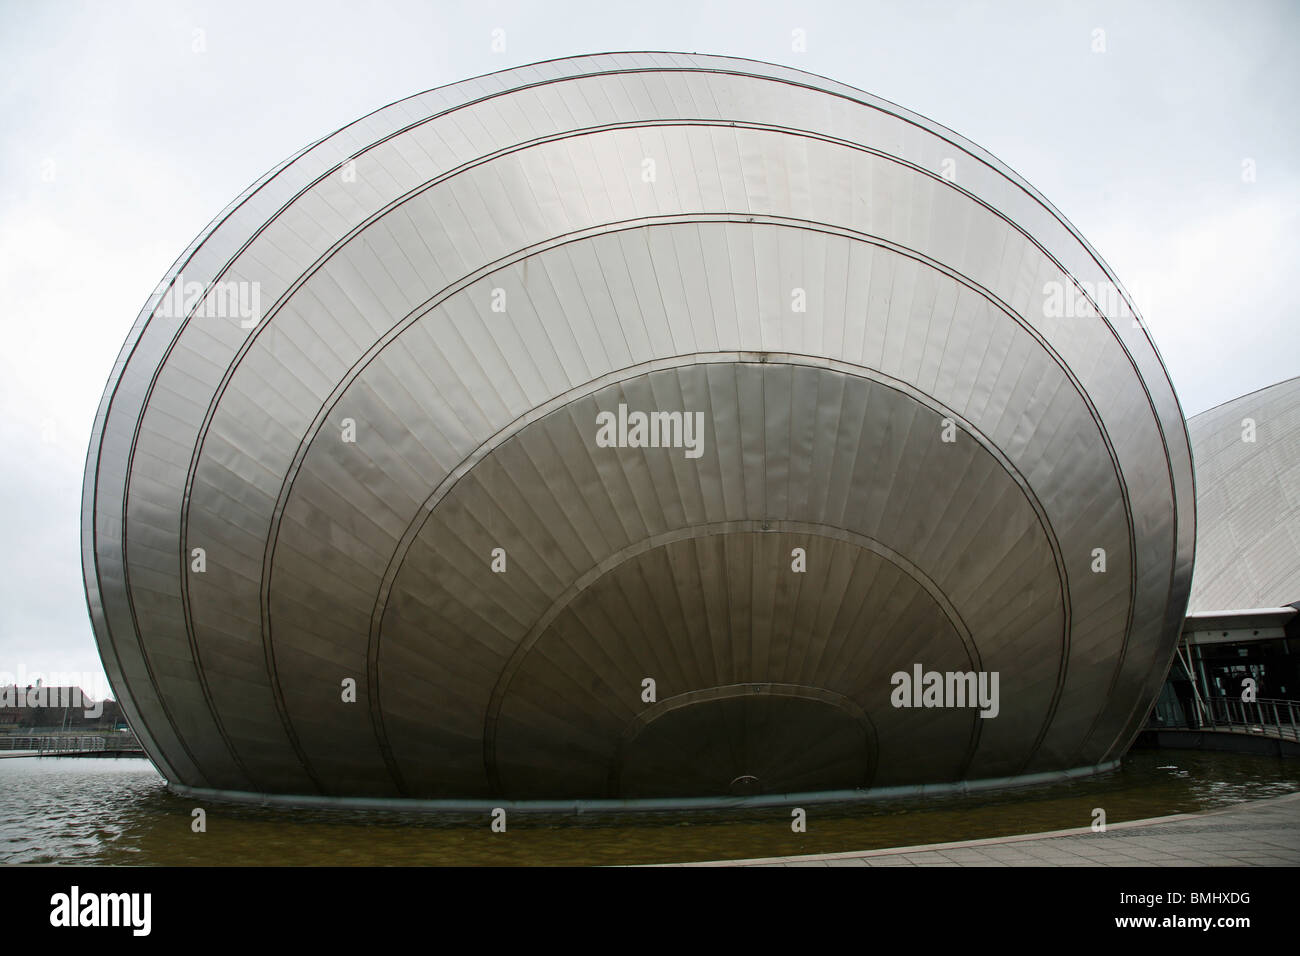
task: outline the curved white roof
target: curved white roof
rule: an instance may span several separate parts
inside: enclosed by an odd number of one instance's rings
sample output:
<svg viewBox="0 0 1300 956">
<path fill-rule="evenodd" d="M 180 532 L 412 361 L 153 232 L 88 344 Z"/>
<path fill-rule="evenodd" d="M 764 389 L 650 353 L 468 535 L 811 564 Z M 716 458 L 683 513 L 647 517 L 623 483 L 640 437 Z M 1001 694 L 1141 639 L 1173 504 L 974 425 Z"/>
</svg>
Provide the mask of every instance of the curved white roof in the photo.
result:
<svg viewBox="0 0 1300 956">
<path fill-rule="evenodd" d="M 1300 376 L 1239 397 L 1188 419 L 1196 475 L 1198 531 L 1190 613 L 1249 608 L 1279 607 L 1300 601 Z"/>
</svg>

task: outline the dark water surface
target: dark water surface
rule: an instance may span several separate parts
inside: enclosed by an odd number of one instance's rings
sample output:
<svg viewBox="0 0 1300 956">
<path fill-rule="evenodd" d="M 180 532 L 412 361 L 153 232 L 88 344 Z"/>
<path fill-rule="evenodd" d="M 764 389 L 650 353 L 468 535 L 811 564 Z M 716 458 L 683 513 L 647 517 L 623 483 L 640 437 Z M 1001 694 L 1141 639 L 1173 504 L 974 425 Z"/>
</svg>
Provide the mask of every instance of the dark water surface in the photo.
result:
<svg viewBox="0 0 1300 956">
<path fill-rule="evenodd" d="M 1104 808 L 1108 823 L 1214 808 L 1300 790 L 1300 760 L 1189 751 L 1134 751 L 1114 773 L 1079 781 L 995 793 L 833 806 L 809 805 L 806 834 L 791 833 L 789 808 L 626 814 L 510 814 L 507 833 L 492 833 L 487 814 L 445 814 L 255 808 L 189 800 L 172 795 L 148 760 L 127 758 L 0 758 L 0 863 L 180 865 L 522 865 L 661 863 L 860 850 L 984 838 L 1090 825 L 1094 808 Z M 201 805 L 207 813 L 207 833 L 191 832 L 191 811 Z"/>
</svg>

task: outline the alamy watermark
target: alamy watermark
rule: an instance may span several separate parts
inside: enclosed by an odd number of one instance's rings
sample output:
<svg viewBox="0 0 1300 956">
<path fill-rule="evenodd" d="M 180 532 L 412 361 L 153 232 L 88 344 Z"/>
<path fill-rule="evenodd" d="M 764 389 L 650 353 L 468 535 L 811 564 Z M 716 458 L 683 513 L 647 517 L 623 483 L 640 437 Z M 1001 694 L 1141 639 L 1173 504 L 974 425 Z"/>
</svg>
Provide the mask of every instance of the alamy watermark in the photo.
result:
<svg viewBox="0 0 1300 956">
<path fill-rule="evenodd" d="M 921 664 L 917 663 L 910 674 L 904 671 L 895 672 L 890 679 L 894 689 L 891 694 L 891 705 L 896 708 L 980 708 L 980 718 L 995 718 L 999 712 L 999 672 L 950 672 L 924 671 Z"/>
<path fill-rule="evenodd" d="M 193 313 L 193 317 L 239 319 L 241 329 L 253 329 L 262 320 L 260 283 L 256 281 L 226 280 L 204 283 L 196 281 L 186 282 L 182 273 L 176 276 L 169 288 L 164 281 L 155 291 L 161 298 L 155 310 L 161 315 L 170 318 L 183 318 Z"/>
<path fill-rule="evenodd" d="M 627 405 L 619 403 L 618 412 L 602 411 L 596 415 L 596 445 L 602 448 L 683 448 L 687 459 L 699 459 L 703 453 L 704 412 L 656 411 L 628 411 Z"/>
<path fill-rule="evenodd" d="M 85 718 L 92 719 L 103 716 L 106 692 L 98 694 L 98 700 L 92 692 L 103 679 L 90 672 L 76 673 L 27 674 L 21 666 L 18 674 L 0 671 L 0 708 L 38 709 L 43 708 L 81 709 Z M 92 691 L 83 690 L 89 685 Z"/>
<path fill-rule="evenodd" d="M 1129 303 L 1142 302 L 1146 308 L 1152 308 L 1155 300 L 1155 290 L 1131 287 L 1129 296 L 1115 283 L 1108 281 L 1091 282 L 1087 281 L 1071 282 L 1052 280 L 1044 283 L 1042 289 L 1042 315 L 1046 318 L 1086 318 L 1102 314 L 1113 322 L 1128 311 L 1133 328 L 1144 328 L 1145 320 L 1134 313 Z"/>
<path fill-rule="evenodd" d="M 51 927 L 62 928 L 93 927 L 114 927 L 129 928 L 134 936 L 148 936 L 151 931 L 151 892 L 81 892 L 79 885 L 72 885 L 67 893 L 55 893 L 50 899 L 51 909 L 49 920 Z"/>
</svg>

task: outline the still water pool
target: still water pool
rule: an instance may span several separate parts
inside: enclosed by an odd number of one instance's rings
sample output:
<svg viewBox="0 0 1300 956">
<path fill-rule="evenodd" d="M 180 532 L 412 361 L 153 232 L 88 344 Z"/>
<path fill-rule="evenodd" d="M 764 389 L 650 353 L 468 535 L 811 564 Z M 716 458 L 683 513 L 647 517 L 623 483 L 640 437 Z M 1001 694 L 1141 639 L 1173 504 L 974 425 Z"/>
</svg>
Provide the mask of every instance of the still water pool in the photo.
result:
<svg viewBox="0 0 1300 956">
<path fill-rule="evenodd" d="M 0 863 L 179 865 L 568 865 L 680 862 L 858 850 L 983 838 L 1090 825 L 1094 808 L 1104 808 L 1108 823 L 1215 808 L 1300 790 L 1300 761 L 1191 751 L 1133 751 L 1116 772 L 1085 780 L 1002 792 L 835 806 L 809 805 L 806 834 L 791 833 L 789 808 L 630 814 L 511 814 L 506 834 L 490 831 L 488 815 L 273 809 L 196 802 L 173 795 L 147 760 L 128 758 L 0 758 Z M 207 832 L 191 832 L 191 811 L 201 805 L 207 813 Z"/>
</svg>

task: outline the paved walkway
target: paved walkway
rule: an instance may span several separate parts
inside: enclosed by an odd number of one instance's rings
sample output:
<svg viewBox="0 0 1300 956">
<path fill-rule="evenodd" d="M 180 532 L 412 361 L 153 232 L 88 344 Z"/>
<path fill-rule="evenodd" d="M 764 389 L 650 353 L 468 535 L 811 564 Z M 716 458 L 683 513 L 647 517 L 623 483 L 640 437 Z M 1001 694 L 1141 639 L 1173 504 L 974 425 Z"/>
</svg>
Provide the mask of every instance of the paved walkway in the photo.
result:
<svg viewBox="0 0 1300 956">
<path fill-rule="evenodd" d="M 1104 833 L 1085 828 L 999 838 L 868 851 L 691 864 L 697 866 L 1131 866 L 1300 866 L 1300 792 L 1219 810 L 1111 824 Z"/>
</svg>

